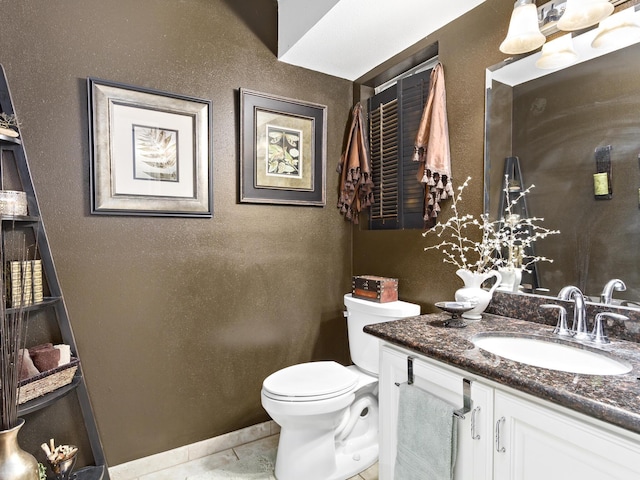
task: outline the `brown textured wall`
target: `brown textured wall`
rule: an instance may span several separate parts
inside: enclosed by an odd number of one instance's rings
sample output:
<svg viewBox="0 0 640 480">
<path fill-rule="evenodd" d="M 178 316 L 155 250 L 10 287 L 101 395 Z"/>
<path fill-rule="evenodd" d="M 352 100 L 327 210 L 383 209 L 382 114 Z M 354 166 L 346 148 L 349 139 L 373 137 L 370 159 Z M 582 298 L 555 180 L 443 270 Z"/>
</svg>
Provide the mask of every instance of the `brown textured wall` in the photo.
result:
<svg viewBox="0 0 640 480">
<path fill-rule="evenodd" d="M 0 61 L 6 69 L 48 235 L 78 345 L 108 462 L 113 465 L 245 427 L 268 419 L 260 404 L 260 383 L 271 372 L 296 362 L 328 358 L 344 362 L 349 360 L 341 297 L 349 287 L 351 230 L 335 210 L 337 176 L 335 170 L 352 101 L 352 83 L 278 62 L 275 57 L 277 0 L 242 2 L 215 0 L 158 1 L 154 0 L 69 0 L 62 2 L 23 1 L 3 2 Z M 91 216 L 89 212 L 89 160 L 85 81 L 88 76 L 209 99 L 213 102 L 214 219 Z M 240 87 L 328 105 L 327 207 L 323 208 L 238 204 L 238 92 Z M 44 412 L 37 424 L 47 426 Z M 50 438 L 44 430 L 39 441 Z M 72 409 L 61 415 L 77 415 Z"/>
<path fill-rule="evenodd" d="M 464 211 L 478 215 L 482 213 L 485 85 L 485 69 L 505 58 L 497 49 L 506 34 L 513 3 L 500 0 L 488 0 L 469 13 L 429 36 L 400 56 L 406 56 L 435 42 L 439 42 L 439 59 L 444 65 L 452 162 L 452 174 L 454 182 L 462 182 L 469 176 L 473 178 L 465 193 Z M 433 304 L 438 301 L 451 300 L 456 289 L 462 287 L 462 282 L 455 274 L 455 267 L 450 264 L 443 264 L 441 255 L 437 250 L 423 251 L 425 246 L 437 243 L 434 238 L 424 239 L 421 230 L 387 231 L 368 231 L 363 224 L 360 229 L 354 231 L 354 274 L 374 274 L 399 278 L 399 294 L 402 299 L 421 304 L 423 312 L 437 311 Z M 444 202 L 443 214 L 447 214 L 448 204 Z"/>
</svg>

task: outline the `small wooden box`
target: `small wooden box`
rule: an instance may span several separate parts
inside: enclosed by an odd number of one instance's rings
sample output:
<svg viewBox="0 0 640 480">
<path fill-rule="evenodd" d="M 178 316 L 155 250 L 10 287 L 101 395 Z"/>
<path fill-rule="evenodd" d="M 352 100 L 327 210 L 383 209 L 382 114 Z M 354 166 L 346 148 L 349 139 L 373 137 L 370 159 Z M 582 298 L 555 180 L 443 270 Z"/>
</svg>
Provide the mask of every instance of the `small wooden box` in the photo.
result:
<svg viewBox="0 0 640 480">
<path fill-rule="evenodd" d="M 382 277 L 377 276 L 365 275 L 363 276 L 354 276 L 352 279 L 352 296 L 358 298 L 381 303 L 393 302 L 398 300 L 398 279 Z"/>
</svg>

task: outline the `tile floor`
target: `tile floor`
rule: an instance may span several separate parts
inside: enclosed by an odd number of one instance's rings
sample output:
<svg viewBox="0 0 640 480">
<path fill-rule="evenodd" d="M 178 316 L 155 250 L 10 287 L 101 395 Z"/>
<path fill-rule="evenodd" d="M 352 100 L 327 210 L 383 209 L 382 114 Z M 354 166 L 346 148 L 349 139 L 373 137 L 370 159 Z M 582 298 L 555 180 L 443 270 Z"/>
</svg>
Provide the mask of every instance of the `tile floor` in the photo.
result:
<svg viewBox="0 0 640 480">
<path fill-rule="evenodd" d="M 264 451 L 270 450 L 277 446 L 278 439 L 278 435 L 274 435 L 258 440 L 221 452 L 204 457 L 179 465 L 146 475 L 139 477 L 139 480 L 188 480 L 190 477 L 238 460 L 250 454 L 259 454 Z M 376 464 L 360 474 L 347 480 L 378 480 L 378 469 Z"/>
<path fill-rule="evenodd" d="M 277 447 L 279 428 L 274 422 L 270 421 L 231 433 L 166 452 L 154 455 L 110 468 L 109 472 L 112 480 L 187 480 L 203 473 L 237 461 L 245 456 L 259 454 Z M 378 468 L 377 464 L 347 480 L 378 480 Z"/>
</svg>

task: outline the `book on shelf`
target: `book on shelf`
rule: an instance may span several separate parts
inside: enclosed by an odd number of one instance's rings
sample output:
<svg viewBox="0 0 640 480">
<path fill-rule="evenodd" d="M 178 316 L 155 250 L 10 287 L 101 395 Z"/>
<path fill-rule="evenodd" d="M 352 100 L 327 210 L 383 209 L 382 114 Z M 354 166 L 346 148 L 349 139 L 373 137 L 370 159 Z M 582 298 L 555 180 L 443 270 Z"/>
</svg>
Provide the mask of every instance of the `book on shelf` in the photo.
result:
<svg viewBox="0 0 640 480">
<path fill-rule="evenodd" d="M 42 270 L 42 260 L 38 259 L 38 260 L 31 260 L 32 268 L 32 284 L 33 288 L 32 297 L 34 303 L 42 302 L 44 298 L 43 295 Z"/>
<path fill-rule="evenodd" d="M 43 301 L 42 260 L 27 260 L 25 261 L 8 261 L 5 270 L 5 284 L 7 289 L 6 296 L 9 307 L 16 308 L 29 305 Z"/>
</svg>

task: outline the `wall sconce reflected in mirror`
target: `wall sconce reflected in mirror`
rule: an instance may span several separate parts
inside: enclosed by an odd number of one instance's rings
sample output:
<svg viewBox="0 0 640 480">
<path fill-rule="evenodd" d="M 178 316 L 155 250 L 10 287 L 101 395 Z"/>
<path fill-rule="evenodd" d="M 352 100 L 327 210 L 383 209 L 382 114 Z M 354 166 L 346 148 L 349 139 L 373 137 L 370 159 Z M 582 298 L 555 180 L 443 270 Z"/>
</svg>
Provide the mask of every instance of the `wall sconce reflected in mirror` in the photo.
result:
<svg viewBox="0 0 640 480">
<path fill-rule="evenodd" d="M 603 49 L 618 48 L 625 45 L 634 43 L 640 39 L 640 25 L 634 7 L 630 7 L 602 20 L 596 32 L 596 36 L 591 44 L 593 48 Z"/>
<path fill-rule="evenodd" d="M 567 0 L 565 12 L 560 18 L 557 25 L 560 30 L 567 31 L 571 31 L 580 30 L 596 24 L 610 15 L 614 9 L 613 5 L 607 0 Z"/>
<path fill-rule="evenodd" d="M 577 61 L 578 55 L 574 49 L 573 44 L 572 34 L 569 33 L 561 36 L 544 44 L 542 48 L 541 56 L 535 63 L 536 67 L 543 69 L 554 69 L 564 67 Z"/>
<path fill-rule="evenodd" d="M 507 35 L 505 39 L 499 47 L 501 52 L 512 55 L 522 54 L 536 49 L 545 43 L 546 38 L 540 31 L 538 23 L 537 7 L 532 0 L 517 0 L 514 5 L 514 9 L 512 13 Z"/>
</svg>

